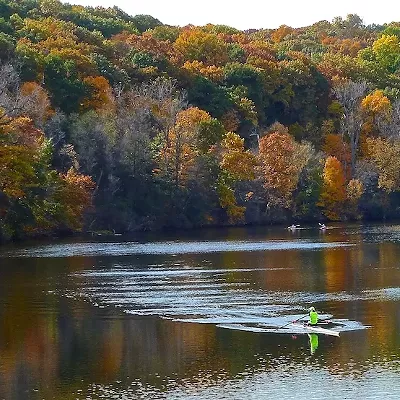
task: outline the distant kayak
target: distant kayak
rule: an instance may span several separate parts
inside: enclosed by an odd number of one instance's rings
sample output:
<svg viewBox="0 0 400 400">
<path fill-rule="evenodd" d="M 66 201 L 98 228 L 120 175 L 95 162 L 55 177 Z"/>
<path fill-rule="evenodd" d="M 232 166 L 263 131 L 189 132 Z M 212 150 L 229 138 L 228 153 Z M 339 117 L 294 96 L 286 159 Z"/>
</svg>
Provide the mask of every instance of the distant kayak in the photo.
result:
<svg viewBox="0 0 400 400">
<path fill-rule="evenodd" d="M 296 225 L 292 224 L 292 225 L 287 227 L 287 229 L 293 231 L 299 229 L 300 229 L 300 225 Z"/>
</svg>

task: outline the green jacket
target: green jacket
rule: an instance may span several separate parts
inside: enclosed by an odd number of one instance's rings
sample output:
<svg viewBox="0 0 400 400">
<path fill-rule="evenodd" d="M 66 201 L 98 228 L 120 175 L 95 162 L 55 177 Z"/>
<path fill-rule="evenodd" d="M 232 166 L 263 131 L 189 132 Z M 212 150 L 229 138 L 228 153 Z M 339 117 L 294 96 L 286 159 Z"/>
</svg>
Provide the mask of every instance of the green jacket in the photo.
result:
<svg viewBox="0 0 400 400">
<path fill-rule="evenodd" d="M 312 325 L 316 325 L 318 322 L 318 313 L 315 311 L 311 311 L 309 314 L 309 323 Z"/>
</svg>

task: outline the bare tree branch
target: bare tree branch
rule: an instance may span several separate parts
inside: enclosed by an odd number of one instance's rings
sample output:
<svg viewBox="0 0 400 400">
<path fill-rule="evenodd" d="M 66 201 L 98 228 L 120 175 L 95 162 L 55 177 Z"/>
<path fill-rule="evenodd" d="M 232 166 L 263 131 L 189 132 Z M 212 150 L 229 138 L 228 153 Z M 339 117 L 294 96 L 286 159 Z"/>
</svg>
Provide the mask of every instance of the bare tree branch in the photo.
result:
<svg viewBox="0 0 400 400">
<path fill-rule="evenodd" d="M 332 89 L 343 108 L 343 114 L 341 120 L 341 135 L 349 140 L 351 152 L 351 171 L 353 177 L 355 172 L 357 157 L 357 153 L 359 145 L 361 130 L 363 122 L 363 118 L 361 110 L 361 102 L 365 95 L 368 87 L 366 82 L 355 82 L 351 81 L 338 85 Z"/>
</svg>

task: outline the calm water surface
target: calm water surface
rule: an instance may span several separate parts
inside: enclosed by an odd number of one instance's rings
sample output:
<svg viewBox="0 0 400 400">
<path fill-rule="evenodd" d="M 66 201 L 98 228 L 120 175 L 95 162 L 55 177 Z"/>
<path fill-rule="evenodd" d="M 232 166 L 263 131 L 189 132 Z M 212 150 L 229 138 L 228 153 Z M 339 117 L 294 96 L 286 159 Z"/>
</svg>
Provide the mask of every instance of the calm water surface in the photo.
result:
<svg viewBox="0 0 400 400">
<path fill-rule="evenodd" d="M 337 225 L 323 232 L 314 227 L 291 232 L 281 228 L 209 230 L 160 236 L 121 237 L 45 242 L 0 247 L 0 399 L 299 399 L 400 399 L 400 225 L 341 226 Z M 276 329 L 305 314 L 311 304 L 324 316 L 341 322 L 340 337 L 317 335 L 308 336 L 290 326 Z"/>
</svg>

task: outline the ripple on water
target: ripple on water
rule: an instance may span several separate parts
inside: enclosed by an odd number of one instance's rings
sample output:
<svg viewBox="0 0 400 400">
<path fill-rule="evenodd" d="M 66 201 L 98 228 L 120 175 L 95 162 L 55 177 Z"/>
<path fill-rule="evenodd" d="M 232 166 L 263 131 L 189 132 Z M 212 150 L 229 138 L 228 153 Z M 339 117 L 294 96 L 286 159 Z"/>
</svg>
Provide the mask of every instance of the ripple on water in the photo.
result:
<svg viewBox="0 0 400 400">
<path fill-rule="evenodd" d="M 105 385 L 92 385 L 88 391 L 88 395 L 97 398 L 107 398 L 130 399 L 134 398 L 158 400 L 163 399 L 189 400 L 194 399 L 210 400 L 219 399 L 223 400 L 262 399 L 267 399 L 271 400 L 296 398 L 297 400 L 322 399 L 338 399 L 336 398 L 374 400 L 378 399 L 397 400 L 400 393 L 400 381 L 395 371 L 386 370 L 383 377 L 379 367 L 372 368 L 360 379 L 355 379 L 351 373 L 345 374 L 334 374 L 325 368 L 294 364 L 289 360 L 280 360 L 275 363 L 273 368 L 264 368 L 261 363 L 258 371 L 245 372 L 235 377 L 228 377 L 223 370 L 213 375 L 206 371 L 199 371 L 198 375 L 190 379 L 175 380 L 171 378 L 164 379 L 160 377 L 160 383 L 156 385 L 144 384 L 138 380 L 126 385 L 115 384 Z"/>
<path fill-rule="evenodd" d="M 378 299 L 400 299 L 400 292 L 398 288 L 363 291 L 356 293 L 339 292 L 323 293 L 292 291 L 270 291 L 256 289 L 248 283 L 246 276 L 260 270 L 251 268 L 222 269 L 190 268 L 165 266 L 147 269 L 119 268 L 101 271 L 86 270 L 73 275 L 79 287 L 79 295 L 102 305 L 122 308 L 126 314 L 145 316 L 156 316 L 182 322 L 214 324 L 222 328 L 260 332 L 276 332 L 276 328 L 302 316 L 305 310 L 301 305 L 329 301 L 348 301 Z M 340 330 L 345 331 L 366 328 L 359 323 L 342 320 Z M 232 272 L 240 272 L 238 280 L 232 280 Z M 286 329 L 285 333 L 299 333 L 297 329 Z M 329 314 L 321 317 L 330 318 Z"/>
<path fill-rule="evenodd" d="M 0 257 L 36 257 L 40 258 L 51 257 L 96 256 L 123 256 L 139 254 L 149 254 L 153 255 L 160 254 L 166 255 L 211 253 L 222 252 L 249 252 L 275 250 L 304 249 L 313 250 L 349 246 L 353 246 L 353 244 L 345 242 L 338 242 L 328 243 L 302 239 L 288 241 L 284 240 L 268 241 L 210 241 L 180 242 L 176 241 L 143 243 L 135 242 L 105 243 L 78 243 L 42 246 L 2 253 Z"/>
</svg>

